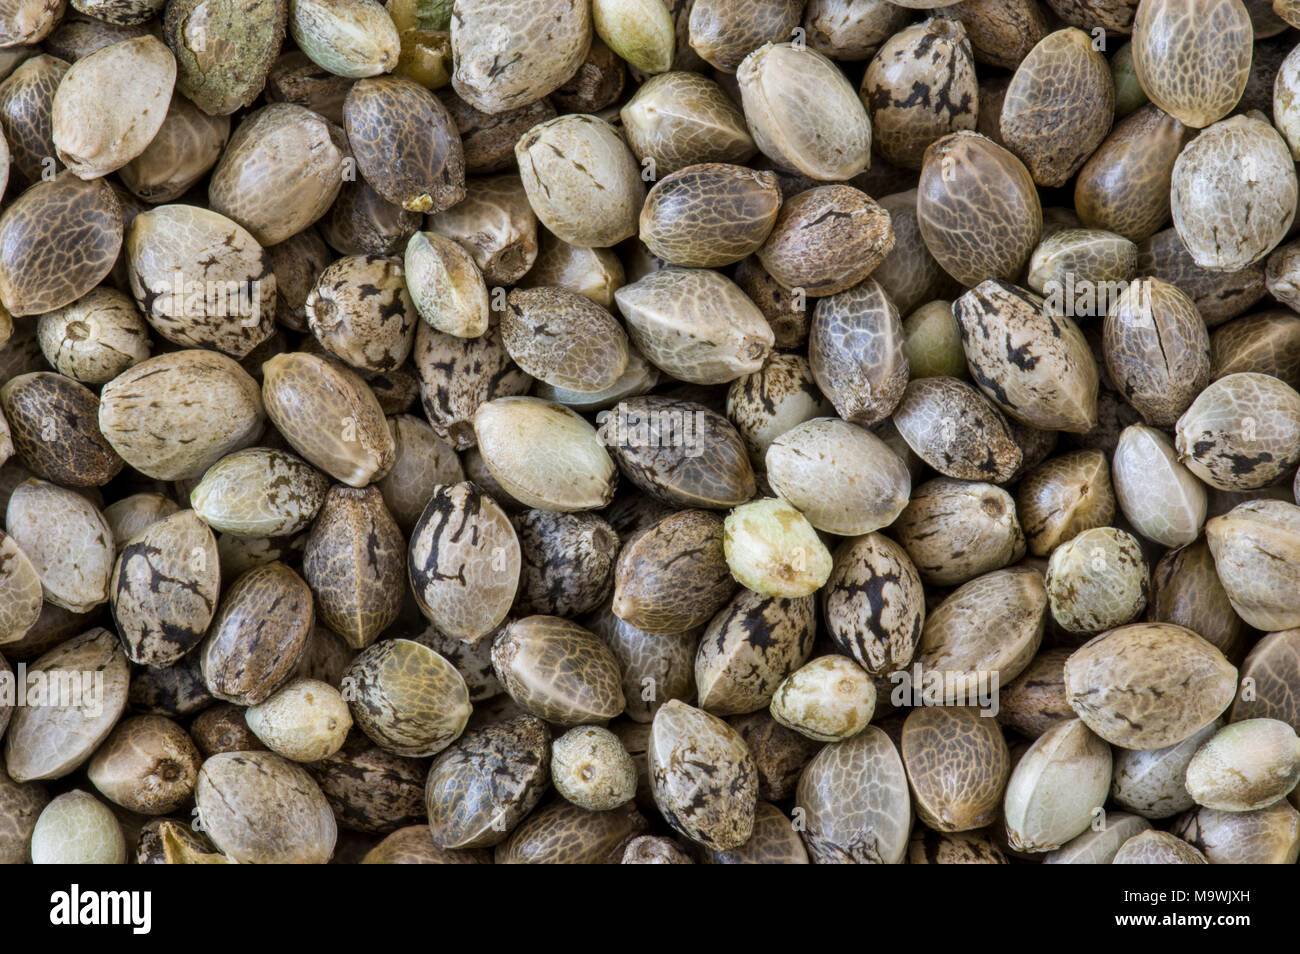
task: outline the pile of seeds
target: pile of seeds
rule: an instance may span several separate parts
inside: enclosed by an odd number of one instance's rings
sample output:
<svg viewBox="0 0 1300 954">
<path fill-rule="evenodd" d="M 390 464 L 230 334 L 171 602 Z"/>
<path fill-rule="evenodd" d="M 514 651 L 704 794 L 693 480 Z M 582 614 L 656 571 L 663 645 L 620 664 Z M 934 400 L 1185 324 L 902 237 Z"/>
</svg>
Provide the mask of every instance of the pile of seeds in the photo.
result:
<svg viewBox="0 0 1300 954">
<path fill-rule="evenodd" d="M 1300 247 L 1296 221 L 1300 107 L 1300 5 L 1281 0 L 387 0 L 9 0 L 0 14 L 0 863 L 1296 863 L 1300 845 Z"/>
</svg>

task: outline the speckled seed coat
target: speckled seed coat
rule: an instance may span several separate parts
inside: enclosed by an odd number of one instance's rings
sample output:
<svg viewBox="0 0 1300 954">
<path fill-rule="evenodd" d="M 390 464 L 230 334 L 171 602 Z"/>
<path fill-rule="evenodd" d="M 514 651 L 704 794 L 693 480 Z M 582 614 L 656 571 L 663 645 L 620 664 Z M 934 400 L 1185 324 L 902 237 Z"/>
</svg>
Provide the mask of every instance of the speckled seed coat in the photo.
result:
<svg viewBox="0 0 1300 954">
<path fill-rule="evenodd" d="M 899 864 L 905 859 L 912 822 L 911 801 L 904 765 L 894 744 L 880 728 L 870 726 L 851 739 L 826 745 L 804 770 L 796 795 L 796 807 L 804 810 L 806 828 L 802 836 L 814 864 Z"/>
<path fill-rule="evenodd" d="M 496 864 L 612 864 L 620 859 L 629 840 L 645 832 L 648 827 L 646 819 L 630 804 L 610 811 L 593 812 L 559 799 L 533 813 L 514 830 L 507 841 L 496 848 L 494 858 Z"/>
<path fill-rule="evenodd" d="M 203 680 L 214 697 L 246 706 L 258 704 L 270 696 L 292 672 L 305 646 L 313 623 L 312 594 L 306 583 L 289 567 L 277 562 L 248 571 L 226 589 L 200 652 Z"/>
<path fill-rule="evenodd" d="M 1201 129 L 1228 114 L 1238 102 L 1246 86 L 1251 65 L 1253 34 L 1251 18 L 1243 4 L 1194 0 L 1156 0 L 1141 5 L 1134 18 L 1132 48 L 1133 67 L 1142 88 L 1157 106 L 1189 126 Z"/>
<path fill-rule="evenodd" d="M 1215 572 L 1236 614 L 1252 626 L 1269 631 L 1278 631 L 1300 625 L 1300 602 L 1298 598 L 1296 548 L 1300 543 L 1300 508 L 1281 500 L 1246 501 L 1206 524 L 1206 539 L 1214 559 Z"/>
<path fill-rule="evenodd" d="M 1105 229 L 1137 242 L 1148 238 L 1169 221 L 1169 187 L 1175 160 L 1195 131 L 1150 103 L 1119 122 L 1079 171 L 1074 190 L 1074 205 L 1083 224 L 1093 228 Z"/>
<path fill-rule="evenodd" d="M 837 648 L 876 677 L 907 665 L 916 650 L 925 618 L 924 592 L 915 568 L 901 547 L 881 534 L 871 533 L 845 542 L 835 551 L 834 567 L 821 594 L 822 608 L 826 626 Z"/>
<path fill-rule="evenodd" d="M 205 831 L 221 851 L 240 863 L 295 864 L 327 862 L 333 854 L 337 832 L 335 817 L 325 797 L 305 769 L 268 751 L 217 754 L 204 763 L 196 785 L 196 801 Z"/>
<path fill-rule="evenodd" d="M 750 455 L 751 462 L 761 469 L 768 449 L 776 438 L 803 422 L 830 412 L 830 406 L 817 388 L 808 360 L 800 354 L 773 353 L 759 371 L 734 380 L 728 389 L 726 411 L 727 417 L 736 428 Z"/>
<path fill-rule="evenodd" d="M 925 148 L 934 140 L 960 129 L 975 129 L 978 102 L 978 89 L 973 56 L 965 29 L 958 20 L 935 17 L 896 31 L 885 40 L 872 60 L 863 79 L 861 94 L 871 114 L 876 146 L 886 161 L 908 168 L 920 169 Z"/>
<path fill-rule="evenodd" d="M 1074 653 L 1065 665 L 1066 696 L 1078 715 L 1095 732 L 1116 746 L 1134 749 L 1157 749 L 1179 742 L 1216 717 L 1230 704 L 1236 687 L 1237 670 L 1208 642 L 1183 627 L 1165 623 L 1136 623 L 1099 635 Z"/>
<path fill-rule="evenodd" d="M 1174 286 L 1155 278 L 1132 282 L 1114 304 L 1106 320 L 1102 341 L 1108 373 L 1124 396 L 1153 426 L 1171 426 L 1210 382 L 1210 343 L 1203 319 L 1190 298 Z"/>
<path fill-rule="evenodd" d="M 695 661 L 695 679 L 701 708 L 720 716 L 750 712 L 765 706 L 782 681 L 808 658 L 816 633 L 816 602 L 811 596 L 794 599 L 770 598 L 743 588 L 710 623 L 702 637 Z"/>
<path fill-rule="evenodd" d="M 410 585 L 421 610 L 443 633 L 454 638 L 473 640 L 490 634 L 505 618 L 515 598 L 520 576 L 521 553 L 517 534 L 503 510 L 475 484 L 465 482 L 437 487 L 411 534 L 408 562 Z"/>
<path fill-rule="evenodd" d="M 917 217 L 921 234 L 930 252 L 945 271 L 970 288 L 989 278 L 1015 280 L 1039 239 L 1042 227 L 1042 212 L 1034 181 L 1022 163 L 1012 153 L 977 133 L 963 131 L 946 136 L 927 147 L 918 188 Z"/>
<path fill-rule="evenodd" d="M 99 399 L 89 388 L 61 374 L 38 372 L 10 378 L 0 389 L 0 403 L 19 461 L 36 476 L 70 487 L 103 486 L 121 470 L 122 460 L 100 432 L 98 424 Z"/>
<path fill-rule="evenodd" d="M 1046 187 L 1060 187 L 1074 175 L 1110 131 L 1114 110 L 1114 89 L 1107 59 L 1095 49 L 1092 35 L 1073 27 L 1052 32 L 1038 42 L 1016 69 L 1003 101 L 999 128 L 1004 145 L 1023 160 L 1037 184 Z"/>
<path fill-rule="evenodd" d="M 615 615 L 640 629 L 654 633 L 683 632 L 703 625 L 726 604 L 736 585 L 728 568 L 723 545 L 723 520 L 715 514 L 697 510 L 684 510 L 667 516 L 625 543 L 618 557 L 612 608 Z"/>
<path fill-rule="evenodd" d="M 733 73 L 747 53 L 765 41 L 787 37 L 798 23 L 803 4 L 795 0 L 760 0 L 756 2 L 738 3 L 733 0 L 700 0 L 688 8 L 688 37 L 691 48 L 708 63 L 725 73 Z"/>
<path fill-rule="evenodd" d="M 164 44 L 151 34 L 106 46 L 75 61 L 59 85 L 51 105 L 51 131 L 59 159 L 78 176 L 89 180 L 113 172 L 144 151 L 163 123 L 177 74 L 176 60 Z M 88 112 L 98 120 L 89 124 L 84 118 Z"/>
<path fill-rule="evenodd" d="M 425 795 L 430 833 L 439 847 L 457 850 L 498 845 L 539 802 L 550 781 L 550 734 L 543 720 L 530 716 L 523 717 L 469 731 L 436 758 L 429 772 Z"/>
<path fill-rule="evenodd" d="M 719 509 L 740 505 L 750 499 L 755 493 L 754 474 L 741 437 L 726 418 L 699 404 L 664 396 L 643 396 L 621 401 L 603 419 L 598 415 L 601 436 L 623 475 L 648 495 L 674 506 Z"/>
<path fill-rule="evenodd" d="M 381 196 L 411 212 L 434 213 L 454 205 L 465 196 L 463 151 L 459 134 L 448 110 L 427 88 L 403 76 L 380 76 L 361 79 L 350 87 L 344 106 L 344 121 L 349 144 L 360 172 Z"/>
<path fill-rule="evenodd" d="M 400 638 L 384 640 L 363 651 L 354 661 L 342 680 L 341 693 L 350 706 L 355 724 L 377 744 L 388 751 L 408 757 L 422 757 L 436 754 L 446 748 L 463 732 L 471 710 L 465 681 L 450 663 L 426 645 Z"/>
<path fill-rule="evenodd" d="M 944 698 L 947 703 L 978 701 L 980 680 L 995 671 L 1000 685 L 1008 683 L 1026 669 L 1041 644 L 1048 606 L 1043 578 L 1035 568 L 1017 567 L 988 573 L 959 587 L 927 616 L 915 658 L 923 669 L 944 673 Z"/>
<path fill-rule="evenodd" d="M 1198 266 L 1173 227 L 1160 231 L 1139 244 L 1138 273 L 1162 279 L 1180 287 L 1193 299 L 1209 327 L 1214 327 L 1243 313 L 1262 298 L 1266 290 L 1265 266 L 1261 263 L 1230 271 L 1211 270 Z"/>
<path fill-rule="evenodd" d="M 1111 795 L 1116 804 L 1145 818 L 1156 820 L 1171 817 L 1192 807 L 1195 803 L 1185 784 L 1187 766 L 1198 749 L 1222 727 L 1222 720 L 1214 720 L 1182 741 L 1162 748 L 1149 750 L 1113 749 L 1114 765 Z"/>
<path fill-rule="evenodd" d="M 114 803 L 132 811 L 151 815 L 171 813 L 181 808 L 192 796 L 201 761 L 200 753 L 187 732 L 177 723 L 160 716 L 144 715 L 122 719 L 88 764 L 88 776 L 97 789 Z"/>
<path fill-rule="evenodd" d="M 1175 446 L 1181 462 L 1199 478 L 1219 490 L 1248 490 L 1269 486 L 1300 461 L 1300 394 L 1273 376 L 1244 371 L 1214 381 L 1200 393 L 1177 422 Z"/>
<path fill-rule="evenodd" d="M 135 197 L 150 202 L 169 202 L 181 197 L 211 170 L 220 157 L 230 135 L 231 122 L 228 117 L 209 117 L 184 96 L 173 96 L 163 123 L 155 137 L 141 154 L 119 170 L 119 178 Z"/>
<path fill-rule="evenodd" d="M 1086 530 L 1060 546 L 1051 555 L 1045 580 L 1051 612 L 1058 624 L 1072 633 L 1096 633 L 1133 621 L 1146 606 L 1149 587 L 1149 570 L 1139 543 L 1130 533 L 1110 527 Z"/>
<path fill-rule="evenodd" d="M 1008 864 L 1005 855 L 988 835 L 980 833 L 941 833 L 922 826 L 914 834 L 908 846 L 908 864 Z"/>
<path fill-rule="evenodd" d="M 83 181 L 68 171 L 51 181 L 41 180 L 20 195 L 0 216 L 0 302 L 14 316 L 41 314 L 72 303 L 95 287 L 109 273 L 117 259 L 123 236 L 121 203 L 105 180 Z"/>
<path fill-rule="evenodd" d="M 171 665 L 202 640 L 215 611 L 220 587 L 219 557 L 214 534 L 193 510 L 182 510 L 153 524 L 123 546 L 115 565 L 109 591 L 114 621 L 129 658 L 137 664 L 159 667 Z"/>
<path fill-rule="evenodd" d="M 407 289 L 416 311 L 436 330 L 459 337 L 472 338 L 480 336 L 488 330 L 490 314 L 488 295 L 482 275 L 470 254 L 458 242 L 434 232 L 415 232 L 407 243 L 404 256 Z"/>
<path fill-rule="evenodd" d="M 306 319 L 310 330 L 325 348 L 353 368 L 366 372 L 389 371 L 403 364 L 411 352 L 419 316 L 406 289 L 405 274 L 402 265 L 390 259 L 377 256 L 348 256 L 335 261 L 321 273 L 305 302 Z"/>
<path fill-rule="evenodd" d="M 1300 813 L 1283 801 L 1266 808 L 1251 812 L 1225 812 L 1203 807 L 1178 819 L 1171 831 L 1203 853 L 1210 864 L 1294 864 L 1300 852 Z"/>
<path fill-rule="evenodd" d="M 844 420 L 866 427 L 881 421 L 895 410 L 907 386 L 909 371 L 903 329 L 897 309 L 881 286 L 871 278 L 853 287 L 820 300 L 815 307 L 808 337 L 808 360 L 815 383 Z"/>
<path fill-rule="evenodd" d="M 6 526 L 10 537 L 26 555 L 40 579 L 46 601 L 75 613 L 86 613 L 108 601 L 115 548 L 112 534 L 101 512 L 85 498 L 74 491 L 29 477 L 12 492 L 6 512 Z"/>
<path fill-rule="evenodd" d="M 186 205 L 166 205 L 137 215 L 128 230 L 125 245 L 132 292 L 143 316 L 164 339 L 185 347 L 213 348 L 240 360 L 270 336 L 274 327 L 276 279 L 264 249 L 243 226 L 214 211 Z"/>
<path fill-rule="evenodd" d="M 500 696 L 503 690 L 492 669 L 491 658 L 492 635 L 474 642 L 468 642 L 441 634 L 434 626 L 430 625 L 412 639 L 427 645 L 453 665 L 465 680 L 471 702 L 476 702 Z"/>
<path fill-rule="evenodd" d="M 494 670 L 507 692 L 525 710 L 552 723 L 567 725 L 600 723 L 622 712 L 625 703 L 618 664 L 606 646 L 594 634 L 571 621 L 549 616 L 531 616 L 513 622 L 496 638 L 492 653 Z"/>
<path fill-rule="evenodd" d="M 976 383 L 1004 412 L 1033 427 L 1083 433 L 1096 425 L 1097 370 L 1087 343 L 1073 319 L 1050 313 L 1038 296 L 1006 282 L 989 280 L 958 298 L 953 306 L 969 368 Z"/>
<path fill-rule="evenodd" d="M 656 805 L 674 829 L 708 848 L 726 850 L 740 847 L 752 835 L 757 794 L 757 775 L 754 761 L 740 736 L 726 722 L 674 699 L 661 708 L 654 718 L 647 755 L 652 789 Z"/>
<path fill-rule="evenodd" d="M 392 465 L 396 448 L 375 395 L 359 376 L 316 355 L 297 352 L 279 354 L 263 365 L 263 395 L 267 416 L 291 446 L 311 463 L 347 485 L 361 487 L 384 475 Z"/>
<path fill-rule="evenodd" d="M 596 392 L 612 387 L 628 367 L 628 340 L 623 328 L 607 310 L 584 296 L 564 289 L 543 287 L 531 289 L 515 289 L 510 292 L 500 323 L 503 344 L 515 363 L 531 376 L 552 386 L 582 392 Z"/>
<path fill-rule="evenodd" d="M 504 348 L 499 330 L 491 328 L 479 338 L 462 338 L 440 332 L 421 322 L 417 330 L 413 359 L 420 381 L 421 401 L 424 412 L 436 434 L 446 440 L 459 452 L 473 447 L 476 441 L 471 422 L 480 404 L 498 397 L 520 395 L 528 392 L 533 380 L 513 364 Z"/>
<path fill-rule="evenodd" d="M 527 615 L 536 614 L 575 617 L 594 610 L 608 599 L 612 591 L 615 561 L 620 542 L 614 529 L 601 517 L 588 513 L 569 514 L 530 509 L 515 519 L 521 554 L 521 569 L 516 610 Z"/>
<path fill-rule="evenodd" d="M 843 655 L 825 655 L 812 660 L 798 669 L 783 681 L 773 696 L 769 710 L 776 721 L 810 739 L 825 742 L 833 742 L 852 737 L 864 729 L 874 714 L 877 694 L 871 677 L 854 662 Z"/>
<path fill-rule="evenodd" d="M 359 832 L 383 832 L 424 821 L 424 782 L 428 767 L 427 760 L 399 756 L 375 745 L 363 734 L 354 732 L 337 752 L 309 766 L 308 770 L 325 796 L 341 828 Z"/>
<path fill-rule="evenodd" d="M 1076 717 L 1066 699 L 1063 672 L 1064 663 L 1072 651 L 1068 646 L 1042 650 L 1015 680 L 1001 686 L 999 696 L 998 721 L 1028 739 L 1034 739 L 1058 722 Z"/>
<path fill-rule="evenodd" d="M 327 120 L 303 106 L 290 103 L 272 103 L 250 114 L 236 129 L 214 169 L 207 189 L 211 208 L 241 224 L 265 247 L 287 241 L 321 218 L 337 198 L 343 181 L 344 153 Z"/>
<path fill-rule="evenodd" d="M 913 380 L 907 386 L 893 416 L 893 421 L 906 444 L 924 461 L 945 476 L 965 480 L 980 480 L 998 483 L 1007 481 L 1021 466 L 1022 454 L 1006 420 L 994 405 L 970 384 L 952 377 L 931 377 Z"/>
<path fill-rule="evenodd" d="M 1289 690 L 1289 686 L 1294 684 L 1293 678 L 1300 669 L 1300 631 L 1289 630 L 1270 634 L 1254 646 L 1241 665 L 1241 676 L 1243 683 L 1249 677 L 1257 689 L 1254 700 L 1245 698 L 1245 693 L 1239 692 L 1229 716 L 1233 722 L 1247 718 L 1270 718 L 1285 722 L 1300 731 L 1300 703 Z"/>
<path fill-rule="evenodd" d="M 30 560 L 12 537 L 0 531 L 0 646 L 19 641 L 36 622 L 41 614 L 43 603 L 43 593 L 39 575 Z"/>
<path fill-rule="evenodd" d="M 1022 478 L 1016 492 L 1016 505 L 1029 552 L 1035 556 L 1047 556 L 1057 545 L 1090 528 L 1108 525 L 1114 517 L 1115 499 L 1107 456 L 1100 451 L 1088 450 L 1053 457 L 1034 468 Z"/>
<path fill-rule="evenodd" d="M 488 0 L 469 0 L 456 6 L 450 24 L 453 56 L 456 67 L 451 81 L 457 93 L 474 107 L 491 114 L 526 105 L 549 94 L 571 77 L 587 54 L 592 35 L 590 4 L 573 0 L 555 0 L 504 9 Z"/>
<path fill-rule="evenodd" d="M 0 764 L 0 864 L 25 864 L 30 858 L 30 844 L 32 833 L 41 812 L 50 799 L 44 787 L 38 784 L 20 784 L 12 780 L 2 764 Z"/>
<path fill-rule="evenodd" d="M 148 329 L 129 296 L 115 289 L 101 286 L 69 305 L 38 318 L 37 331 L 41 349 L 48 363 L 60 373 L 88 385 L 103 385 L 133 365 L 149 357 L 151 346 Z"/>
<path fill-rule="evenodd" d="M 456 483 L 464 479 L 464 471 L 459 457 L 449 443 L 437 436 L 425 419 L 414 414 L 401 414 L 389 417 L 388 424 L 395 443 L 396 455 L 393 467 L 376 485 L 382 494 L 388 510 L 405 534 L 411 531 L 436 487 L 440 484 Z"/>
<path fill-rule="evenodd" d="M 473 178 L 467 184 L 465 198 L 454 206 L 424 219 L 426 228 L 459 242 L 468 252 L 490 286 L 515 284 L 532 266 L 538 253 L 538 217 L 530 204 L 529 195 L 518 174 Z"/>
<path fill-rule="evenodd" d="M 99 429 L 127 464 L 149 477 L 162 480 L 184 480 L 198 477 L 225 455 L 253 443 L 264 426 L 264 411 L 257 384 L 236 362 L 226 356 L 207 351 L 185 350 L 157 356 L 132 367 L 105 385 L 100 396 Z"/>
<path fill-rule="evenodd" d="M 659 176 L 665 176 L 691 165 L 707 162 L 741 163 L 752 157 L 756 149 L 739 108 L 712 79 L 694 72 L 674 71 L 649 78 L 620 109 L 620 118 L 630 146 L 638 160 L 651 159 Z"/>
<path fill-rule="evenodd" d="M 1289 309 L 1272 309 L 1247 316 L 1216 329 L 1210 340 L 1212 379 L 1243 371 L 1257 371 L 1275 376 L 1294 387 L 1300 383 L 1300 317 Z M 1270 294 L 1277 295 L 1278 290 L 1275 285 Z M 1270 259 L 1270 265 L 1278 256 L 1276 252 Z"/>
<path fill-rule="evenodd" d="M 54 94 L 70 65 L 66 60 L 51 53 L 42 53 L 24 60 L 11 74 L 0 90 L 0 122 L 3 126 L 13 170 L 26 181 L 39 181 L 43 157 L 55 155 L 50 126 L 50 108 Z"/>
<path fill-rule="evenodd" d="M 891 533 L 904 548 L 925 583 L 939 586 L 958 585 L 983 573 L 1001 568 L 1020 559 L 1025 553 L 1024 535 L 1019 523 L 1013 498 L 1004 490 L 992 484 L 939 477 L 918 486 L 891 528 Z"/>
<path fill-rule="evenodd" d="M 902 732 L 901 753 L 916 802 L 917 814 L 925 825 L 943 831 L 965 831 L 984 827 L 995 821 L 1011 766 L 1008 749 L 996 719 L 970 707 L 922 707 L 913 709 L 906 719 Z"/>
<path fill-rule="evenodd" d="M 626 322 L 629 335 L 639 351 L 658 368 L 681 380 L 697 384 L 721 384 L 760 370 L 775 342 L 774 332 L 757 306 L 732 281 L 712 270 L 670 267 L 653 272 L 616 290 L 615 301 Z"/>
<path fill-rule="evenodd" d="M 1295 217 L 1298 190 L 1294 162 L 1284 140 L 1259 112 L 1226 119 L 1206 129 L 1179 154 L 1172 173 L 1171 210 L 1175 230 L 1195 262 L 1202 267 L 1230 272 L 1259 262 L 1285 238 Z M 1223 196 L 1239 196 L 1243 201 L 1223 202 Z"/>
<path fill-rule="evenodd" d="M 114 634 L 104 628 L 93 628 L 62 643 L 29 664 L 28 674 L 45 673 L 47 682 L 67 685 L 67 680 L 78 680 L 88 691 L 82 696 L 80 705 L 28 705 L 16 707 L 6 733 L 4 761 L 9 778 L 18 783 L 65 777 L 85 762 L 109 734 L 125 708 L 130 675 L 127 661 Z M 93 685 L 86 687 L 85 675 L 103 675 L 103 696 L 98 696 Z"/>
<path fill-rule="evenodd" d="M 609 247 L 637 233 L 637 214 L 645 198 L 645 187 L 634 157 L 612 126 L 594 116 L 577 114 L 558 117 L 531 129 L 514 147 L 521 179 L 536 217 L 560 239 L 581 247 Z"/>
<path fill-rule="evenodd" d="M 1125 841 L 1112 860 L 1112 864 L 1205 864 L 1209 863 L 1203 854 L 1191 845 L 1168 832 L 1154 830 L 1140 833 Z"/>
<path fill-rule="evenodd" d="M 660 707 L 671 699 L 689 700 L 694 690 L 694 668 L 700 631 L 696 628 L 680 633 L 648 633 L 616 617 L 611 612 L 600 619 L 589 619 L 590 625 L 612 652 L 622 672 L 622 683 L 625 700 L 624 716 L 638 723 L 649 723 Z"/>
<path fill-rule="evenodd" d="M 237 451 L 224 457 L 210 468 L 190 494 L 190 501 L 196 513 L 215 530 L 250 537 L 286 536 L 297 534 L 308 527 L 319 511 L 329 487 L 329 479 L 296 455 L 280 450 L 259 447 Z"/>
<path fill-rule="evenodd" d="M 662 178 L 650 191 L 640 213 L 639 236 L 651 253 L 671 264 L 692 267 L 715 268 L 731 264 L 757 251 L 773 228 L 782 200 L 775 173 L 719 163 L 706 163 L 687 167 Z"/>
<path fill-rule="evenodd" d="M 177 90 L 210 115 L 228 115 L 253 102 L 261 91 L 268 72 L 280 49 L 286 31 L 287 5 L 268 0 L 260 0 L 242 5 L 231 2 L 206 3 L 202 0 L 178 0 L 166 6 L 163 23 L 166 39 L 177 60 Z"/>
<path fill-rule="evenodd" d="M 567 800 L 593 811 L 611 810 L 632 800 L 637 790 L 637 772 L 633 759 L 616 736 L 607 729 L 594 726 L 578 726 L 567 731 L 552 743 L 552 781 L 557 792 Z"/>
<path fill-rule="evenodd" d="M 1198 750 L 1188 766 L 1186 778 L 1188 791 L 1199 805 L 1223 811 L 1251 811 L 1260 809 L 1279 801 L 1295 788 L 1300 778 L 1300 741 L 1292 727 L 1281 721 L 1269 719 L 1250 719 L 1222 728 Z"/>
<path fill-rule="evenodd" d="M 329 491 L 304 545 L 302 573 L 316 598 L 316 608 L 322 623 L 343 637 L 353 648 L 364 648 L 395 620 L 400 613 L 404 587 L 405 542 L 378 489 L 335 486 Z"/>
<path fill-rule="evenodd" d="M 836 184 L 807 189 L 783 204 L 769 236 L 755 254 L 767 272 L 782 285 L 793 290 L 801 287 L 808 296 L 821 297 L 847 290 L 863 280 L 893 249 L 895 240 L 888 213 L 865 193 L 848 185 Z"/>
</svg>

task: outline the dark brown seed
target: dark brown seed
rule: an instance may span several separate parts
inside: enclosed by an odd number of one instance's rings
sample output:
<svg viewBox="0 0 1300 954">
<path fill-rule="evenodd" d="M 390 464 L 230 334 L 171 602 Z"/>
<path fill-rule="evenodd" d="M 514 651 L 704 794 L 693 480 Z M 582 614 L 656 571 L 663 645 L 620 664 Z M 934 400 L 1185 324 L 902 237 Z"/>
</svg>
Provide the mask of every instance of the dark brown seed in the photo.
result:
<svg viewBox="0 0 1300 954">
<path fill-rule="evenodd" d="M 89 388 L 61 374 L 39 372 L 11 378 L 0 390 L 0 401 L 19 459 L 26 468 L 37 476 L 68 487 L 103 486 L 121 470 L 123 461 L 101 433 L 98 424 L 99 399 Z"/>
<path fill-rule="evenodd" d="M 15 316 L 40 314 L 60 308 L 82 297 L 109 274 L 122 246 L 123 230 L 121 203 L 105 179 L 82 180 L 67 172 L 50 181 L 40 181 L 19 196 L 0 217 L 0 302 Z"/>
<path fill-rule="evenodd" d="M 378 488 L 355 488 L 337 485 L 331 488 L 307 538 L 303 554 L 302 575 L 316 596 L 316 608 L 322 623 L 341 636 L 354 648 L 364 648 L 399 617 L 405 590 L 404 569 L 406 549 L 403 536 L 385 506 Z"/>
<path fill-rule="evenodd" d="M 312 593 L 306 583 L 292 570 L 281 563 L 272 563 L 249 571 L 235 581 L 224 595 L 200 652 L 203 679 L 214 697 L 248 706 L 262 703 L 291 675 L 305 646 L 313 624 Z"/>
<path fill-rule="evenodd" d="M 616 572 L 613 611 L 618 617 L 647 632 L 676 633 L 702 626 L 729 600 L 736 584 L 726 563 L 723 545 L 723 521 L 718 515 L 699 510 L 685 510 L 665 518 L 626 543 L 619 556 Z"/>
<path fill-rule="evenodd" d="M 443 848 L 458 850 L 493 846 L 505 840 L 511 832 L 539 802 L 550 783 L 550 733 L 543 721 L 533 716 L 525 716 L 470 731 L 436 758 L 429 772 L 424 798 L 433 842 Z"/>
<path fill-rule="evenodd" d="M 395 755 L 373 744 L 363 735 L 354 732 L 336 753 L 311 765 L 308 769 L 328 801 L 341 828 L 362 832 L 388 832 L 425 821 L 424 782 L 428 767 L 426 760 Z"/>
<path fill-rule="evenodd" d="M 698 404 L 664 396 L 643 396 L 620 402 L 602 424 L 602 436 L 621 472 L 639 488 L 665 503 L 684 508 L 726 509 L 747 502 L 755 493 L 754 474 L 741 436 L 726 418 Z"/>
<path fill-rule="evenodd" d="M 362 175 L 385 199 L 409 211 L 433 214 L 456 204 L 465 196 L 464 161 L 459 133 L 449 111 L 432 93 L 414 81 L 394 76 L 362 78 L 352 85 L 345 102 L 344 117 L 348 140 Z"/>
</svg>

